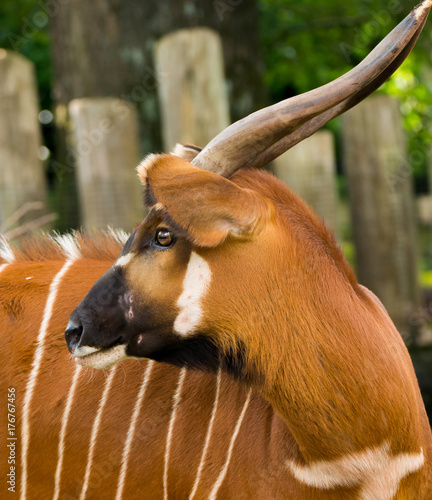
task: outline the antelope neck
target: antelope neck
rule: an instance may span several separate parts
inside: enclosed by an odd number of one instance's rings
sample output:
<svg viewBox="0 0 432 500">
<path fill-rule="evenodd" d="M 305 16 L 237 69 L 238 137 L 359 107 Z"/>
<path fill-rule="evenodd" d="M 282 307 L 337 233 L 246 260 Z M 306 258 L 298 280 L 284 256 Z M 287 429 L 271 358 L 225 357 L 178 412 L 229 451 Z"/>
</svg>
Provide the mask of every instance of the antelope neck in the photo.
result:
<svg viewBox="0 0 432 500">
<path fill-rule="evenodd" d="M 366 320 L 357 329 L 345 318 L 340 327 L 330 327 L 317 311 L 315 322 L 310 317 L 296 323 L 289 321 L 276 346 L 273 324 L 263 328 L 260 340 L 260 349 L 251 354 L 253 364 L 258 367 L 261 392 L 283 418 L 298 444 L 300 463 L 309 464 L 319 461 L 337 460 L 346 455 L 360 453 L 370 449 L 385 449 L 394 454 L 420 452 L 420 425 L 418 396 L 414 385 L 410 382 L 413 378 L 407 352 L 396 329 L 379 331 L 375 319 Z M 370 327 L 369 336 L 365 330 L 366 326 Z M 393 347 L 388 348 L 391 336 Z"/>
</svg>

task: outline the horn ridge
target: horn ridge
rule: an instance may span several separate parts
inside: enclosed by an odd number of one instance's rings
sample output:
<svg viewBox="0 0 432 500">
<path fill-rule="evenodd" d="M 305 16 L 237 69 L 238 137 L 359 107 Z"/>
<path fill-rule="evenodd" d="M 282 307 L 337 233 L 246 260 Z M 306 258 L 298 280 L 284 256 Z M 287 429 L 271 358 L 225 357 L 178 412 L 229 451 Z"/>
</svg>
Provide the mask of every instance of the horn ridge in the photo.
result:
<svg viewBox="0 0 432 500">
<path fill-rule="evenodd" d="M 337 79 L 318 88 L 291 98 L 258 111 L 232 124 L 215 137 L 195 158 L 192 163 L 196 166 L 228 177 L 241 167 L 248 166 L 261 167 L 316 131 L 332 119 L 354 106 L 378 88 L 402 63 L 414 46 L 423 28 L 432 5 L 432 0 L 424 0 L 354 68 Z"/>
</svg>

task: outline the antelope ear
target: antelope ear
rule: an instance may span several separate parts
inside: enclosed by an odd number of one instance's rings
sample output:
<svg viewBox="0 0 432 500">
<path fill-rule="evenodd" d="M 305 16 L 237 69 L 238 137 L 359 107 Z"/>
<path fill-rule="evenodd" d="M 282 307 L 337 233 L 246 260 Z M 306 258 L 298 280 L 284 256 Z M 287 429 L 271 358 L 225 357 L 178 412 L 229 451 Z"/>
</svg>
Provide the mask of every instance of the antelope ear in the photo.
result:
<svg viewBox="0 0 432 500">
<path fill-rule="evenodd" d="M 173 149 L 170 154 L 171 155 L 178 157 L 190 162 L 202 151 L 202 148 L 191 144 L 183 144 L 177 143 Z M 140 163 L 137 168 L 138 175 L 141 181 L 144 186 L 146 183 L 146 173 L 149 166 L 153 164 L 154 158 L 161 155 L 148 154 Z"/>
<path fill-rule="evenodd" d="M 181 158 L 190 162 L 203 150 L 203 149 L 191 144 L 181 144 L 177 143 L 174 148 L 170 153 L 170 154 Z"/>
<path fill-rule="evenodd" d="M 273 212 L 273 206 L 271 202 L 248 189 L 241 188 L 232 182 L 216 174 L 199 169 L 183 159 L 170 155 L 158 155 L 151 158 L 146 167 L 145 177 L 147 187 L 153 201 L 162 204 L 173 221 L 186 231 L 195 244 L 206 247 L 213 247 L 219 244 L 229 235 L 240 237 L 249 237 L 255 232 L 261 229 Z"/>
</svg>

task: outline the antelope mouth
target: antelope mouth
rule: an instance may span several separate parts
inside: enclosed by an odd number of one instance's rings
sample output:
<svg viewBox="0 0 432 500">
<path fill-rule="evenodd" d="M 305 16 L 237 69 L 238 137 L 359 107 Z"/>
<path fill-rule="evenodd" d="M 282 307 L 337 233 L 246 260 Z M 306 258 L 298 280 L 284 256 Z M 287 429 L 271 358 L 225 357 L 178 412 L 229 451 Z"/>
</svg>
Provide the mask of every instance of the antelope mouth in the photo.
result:
<svg viewBox="0 0 432 500">
<path fill-rule="evenodd" d="M 126 344 L 121 344 L 106 348 L 82 347 L 76 349 L 73 354 L 73 357 L 76 363 L 81 366 L 99 369 L 106 369 L 127 358 L 126 351 Z"/>
</svg>

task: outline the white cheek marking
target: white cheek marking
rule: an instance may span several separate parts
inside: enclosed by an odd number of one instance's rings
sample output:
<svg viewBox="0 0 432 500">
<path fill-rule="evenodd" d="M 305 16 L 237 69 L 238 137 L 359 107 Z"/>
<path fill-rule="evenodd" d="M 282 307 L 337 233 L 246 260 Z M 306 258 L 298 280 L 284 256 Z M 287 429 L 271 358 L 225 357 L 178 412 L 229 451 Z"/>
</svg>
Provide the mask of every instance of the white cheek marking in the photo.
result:
<svg viewBox="0 0 432 500">
<path fill-rule="evenodd" d="M 202 306 L 201 302 L 209 286 L 211 279 L 211 271 L 209 266 L 203 258 L 194 252 L 192 252 L 183 284 L 183 291 L 178 300 L 177 304 L 181 310 L 174 323 L 174 330 L 179 334 L 185 336 L 191 333 L 199 324 L 203 315 Z"/>
<path fill-rule="evenodd" d="M 118 258 L 114 265 L 114 266 L 118 267 L 122 267 L 129 263 L 132 258 L 133 258 L 134 254 L 135 253 L 131 252 Z"/>
<path fill-rule="evenodd" d="M 320 461 L 308 466 L 299 465 L 292 461 L 288 465 L 295 478 L 299 481 L 309 486 L 325 489 L 330 489 L 338 487 L 352 487 L 362 483 L 362 487 L 359 496 L 359 500 L 373 500 L 377 498 L 381 500 L 391 500 L 397 492 L 401 480 L 408 475 L 420 469 L 424 462 L 423 452 L 417 453 L 405 453 L 393 456 L 390 450 L 390 446 L 387 441 L 382 446 L 360 452 L 332 461 Z"/>
</svg>

